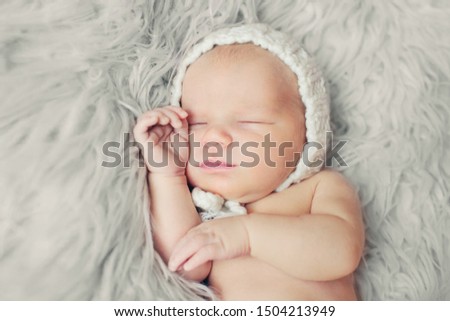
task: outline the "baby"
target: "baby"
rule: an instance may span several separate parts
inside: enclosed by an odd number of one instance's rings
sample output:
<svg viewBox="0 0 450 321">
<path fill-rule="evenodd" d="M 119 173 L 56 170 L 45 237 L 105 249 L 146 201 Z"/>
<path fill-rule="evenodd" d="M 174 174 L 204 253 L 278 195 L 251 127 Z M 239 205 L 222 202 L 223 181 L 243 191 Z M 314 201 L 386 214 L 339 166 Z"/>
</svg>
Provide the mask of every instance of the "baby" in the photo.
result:
<svg viewBox="0 0 450 321">
<path fill-rule="evenodd" d="M 134 130 L 135 139 L 142 144 L 147 167 L 151 204 L 151 218 L 155 248 L 172 271 L 176 271 L 188 279 L 207 282 L 222 300 L 356 300 L 357 296 L 354 288 L 353 273 L 360 261 L 364 243 L 364 232 L 358 197 L 349 183 L 337 172 L 317 166 L 297 182 L 289 178 L 298 171 L 307 138 L 308 123 L 305 119 L 305 113 L 310 121 L 314 121 L 314 111 L 307 112 L 298 83 L 298 75 L 273 53 L 250 41 L 239 43 L 215 44 L 189 65 L 184 76 L 179 106 L 166 106 L 146 112 L 139 118 Z M 202 221 L 193 202 L 190 188 L 195 187 L 241 204 L 246 209 L 247 215 L 233 215 Z M 290 186 L 281 187 L 287 180 Z M 159 166 L 165 159 L 167 164 Z"/>
</svg>

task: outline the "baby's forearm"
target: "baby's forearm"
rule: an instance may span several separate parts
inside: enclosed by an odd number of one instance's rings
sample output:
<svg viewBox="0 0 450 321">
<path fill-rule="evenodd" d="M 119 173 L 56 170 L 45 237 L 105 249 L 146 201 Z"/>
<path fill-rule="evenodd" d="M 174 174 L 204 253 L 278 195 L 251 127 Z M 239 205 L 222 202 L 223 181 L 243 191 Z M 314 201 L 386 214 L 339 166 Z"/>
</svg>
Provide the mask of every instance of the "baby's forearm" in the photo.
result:
<svg viewBox="0 0 450 321">
<path fill-rule="evenodd" d="M 156 249 L 164 261 L 167 263 L 176 244 L 191 228 L 201 223 L 199 216 L 192 201 L 190 192 L 187 184 L 187 180 L 185 176 L 169 176 L 149 173 L 148 178 L 150 194 L 150 203 L 152 234 Z M 202 280 L 207 277 L 211 264 L 211 262 L 200 267 L 194 271 L 188 271 L 189 275 L 183 274 L 186 278 L 198 280 Z"/>
<path fill-rule="evenodd" d="M 333 215 L 319 214 L 302 215 L 298 217 L 254 213 L 246 218 L 246 223 L 250 240 L 251 256 L 258 258 L 276 267 L 293 276 L 304 280 L 319 281 L 333 280 L 352 273 L 358 265 L 362 250 L 360 236 L 351 225 L 342 219 Z"/>
</svg>

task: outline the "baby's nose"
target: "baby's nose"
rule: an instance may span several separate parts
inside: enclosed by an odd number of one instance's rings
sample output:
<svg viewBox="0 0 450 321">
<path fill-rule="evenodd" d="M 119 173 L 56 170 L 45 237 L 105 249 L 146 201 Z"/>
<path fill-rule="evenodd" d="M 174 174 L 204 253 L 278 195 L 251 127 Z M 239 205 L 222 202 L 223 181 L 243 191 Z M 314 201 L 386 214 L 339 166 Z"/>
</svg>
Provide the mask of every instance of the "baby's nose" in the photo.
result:
<svg viewBox="0 0 450 321">
<path fill-rule="evenodd" d="M 216 145 L 216 144 L 220 145 L 224 147 L 228 146 L 232 141 L 233 139 L 231 134 L 226 128 L 218 126 L 212 126 L 205 132 L 202 138 L 201 142 L 202 146 L 209 145 Z"/>
</svg>

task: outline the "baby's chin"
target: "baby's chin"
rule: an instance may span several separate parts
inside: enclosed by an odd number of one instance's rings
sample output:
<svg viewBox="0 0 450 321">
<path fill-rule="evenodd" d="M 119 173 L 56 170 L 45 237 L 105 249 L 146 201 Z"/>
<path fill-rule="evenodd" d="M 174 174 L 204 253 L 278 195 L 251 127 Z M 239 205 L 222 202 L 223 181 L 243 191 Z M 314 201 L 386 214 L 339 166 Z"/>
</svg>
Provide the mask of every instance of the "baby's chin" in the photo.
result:
<svg viewBox="0 0 450 321">
<path fill-rule="evenodd" d="M 212 186 L 208 184 L 194 184 L 190 183 L 191 187 L 197 187 L 205 191 L 210 192 L 216 194 L 220 196 L 226 200 L 231 200 L 236 201 L 242 204 L 252 203 L 268 195 L 273 191 L 269 188 L 263 191 L 261 190 L 257 190 L 249 191 L 244 189 L 239 186 L 236 186 L 224 184 L 218 185 L 216 184 Z"/>
<path fill-rule="evenodd" d="M 188 183 L 192 188 L 197 187 L 205 191 L 216 194 L 227 200 L 232 200 L 244 204 L 254 202 L 272 193 L 279 184 L 268 183 L 269 181 L 263 183 L 259 180 L 255 179 L 251 180 L 237 179 L 232 177 L 217 175 L 217 177 L 206 177 L 201 175 L 197 175 L 195 172 L 188 169 L 187 174 Z"/>
</svg>

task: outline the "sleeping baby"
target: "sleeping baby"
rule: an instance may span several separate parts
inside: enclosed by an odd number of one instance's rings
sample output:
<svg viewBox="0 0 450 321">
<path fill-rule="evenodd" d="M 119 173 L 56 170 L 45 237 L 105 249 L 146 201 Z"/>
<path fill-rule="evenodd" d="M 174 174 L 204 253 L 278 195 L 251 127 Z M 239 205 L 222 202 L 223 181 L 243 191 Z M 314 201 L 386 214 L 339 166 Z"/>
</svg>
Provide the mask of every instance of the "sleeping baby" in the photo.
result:
<svg viewBox="0 0 450 321">
<path fill-rule="evenodd" d="M 323 168 L 326 146 L 326 133 L 329 129 L 329 100 L 321 74 L 314 62 L 305 51 L 283 34 L 263 24 L 249 24 L 217 30 L 201 40 L 188 52 L 180 64 L 173 82 L 170 105 L 153 109 L 140 116 L 134 129 L 135 139 L 141 144 L 148 171 L 152 232 L 155 248 L 170 269 L 191 280 L 207 283 L 221 300 L 356 300 L 357 296 L 354 286 L 353 273 L 359 264 L 364 245 L 364 231 L 358 197 L 351 185 L 338 172 Z"/>
</svg>

